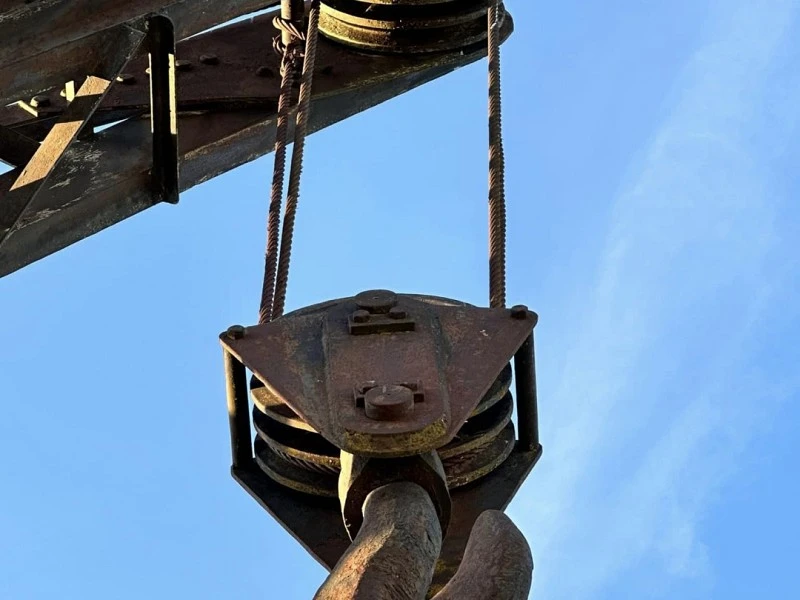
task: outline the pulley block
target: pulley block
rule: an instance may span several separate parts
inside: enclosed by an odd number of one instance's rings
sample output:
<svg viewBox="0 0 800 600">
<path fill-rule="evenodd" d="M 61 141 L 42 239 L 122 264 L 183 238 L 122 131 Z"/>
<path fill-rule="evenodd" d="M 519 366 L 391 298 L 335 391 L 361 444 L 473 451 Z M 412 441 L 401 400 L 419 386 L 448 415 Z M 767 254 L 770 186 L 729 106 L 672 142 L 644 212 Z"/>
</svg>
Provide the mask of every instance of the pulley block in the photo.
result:
<svg viewBox="0 0 800 600">
<path fill-rule="evenodd" d="M 421 53 L 461 49 L 485 41 L 487 36 L 487 11 L 493 0 L 324 0 L 321 6 L 320 32 L 327 37 L 356 48 L 385 53 Z M 507 15 L 502 8 L 499 18 L 505 20 Z"/>
<path fill-rule="evenodd" d="M 396 294 L 387 290 L 372 290 L 353 297 L 323 303 L 293 312 L 260 326 L 231 328 L 220 336 L 225 353 L 235 477 L 328 568 L 333 567 L 359 529 L 363 500 L 370 491 L 393 481 L 413 481 L 429 491 L 446 535 L 434 586 L 443 585 L 456 570 L 475 519 L 486 509 L 504 509 L 540 455 L 537 421 L 533 337 L 537 315 L 523 307 L 490 310 L 439 297 Z M 513 423 L 512 361 L 514 366 L 518 430 Z M 248 387 L 246 369 L 253 373 Z"/>
</svg>

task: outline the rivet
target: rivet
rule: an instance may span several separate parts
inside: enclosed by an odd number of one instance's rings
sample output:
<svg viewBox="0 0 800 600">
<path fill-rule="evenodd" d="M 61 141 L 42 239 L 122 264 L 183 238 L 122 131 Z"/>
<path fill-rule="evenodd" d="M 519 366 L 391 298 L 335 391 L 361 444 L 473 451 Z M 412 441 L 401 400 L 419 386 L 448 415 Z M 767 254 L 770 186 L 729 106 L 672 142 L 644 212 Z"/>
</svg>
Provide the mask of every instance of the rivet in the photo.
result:
<svg viewBox="0 0 800 600">
<path fill-rule="evenodd" d="M 204 54 L 199 57 L 199 61 L 203 64 L 210 65 L 217 65 L 219 62 L 219 58 L 214 54 Z"/>
<path fill-rule="evenodd" d="M 130 85 L 136 83 L 136 77 L 131 74 L 123 73 L 117 76 L 116 81 L 125 85 Z"/>
<path fill-rule="evenodd" d="M 175 60 L 175 67 L 177 71 L 186 71 L 192 69 L 192 65 L 191 61 L 185 60 Z"/>
</svg>

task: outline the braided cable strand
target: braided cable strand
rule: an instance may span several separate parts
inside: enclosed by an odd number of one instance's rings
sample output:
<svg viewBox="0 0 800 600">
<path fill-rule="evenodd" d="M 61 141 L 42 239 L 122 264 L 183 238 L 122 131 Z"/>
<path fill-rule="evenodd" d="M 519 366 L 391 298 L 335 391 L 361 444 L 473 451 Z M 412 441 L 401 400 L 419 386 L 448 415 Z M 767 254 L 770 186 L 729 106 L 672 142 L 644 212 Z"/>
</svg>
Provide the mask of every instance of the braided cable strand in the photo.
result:
<svg viewBox="0 0 800 600">
<path fill-rule="evenodd" d="M 490 307 L 501 308 L 506 306 L 506 210 L 505 187 L 505 162 L 502 131 L 501 82 L 500 59 L 500 42 L 502 19 L 504 13 L 499 0 L 488 10 L 488 53 L 489 75 L 489 257 L 490 285 Z"/>
<path fill-rule="evenodd" d="M 292 20 L 284 18 L 280 16 L 273 17 L 273 26 L 284 34 L 288 34 L 289 39 L 293 41 L 305 41 L 305 33 Z M 286 54 L 286 46 L 283 45 L 282 36 L 278 36 L 273 39 L 273 46 L 276 52 L 280 54 Z"/>
<path fill-rule="evenodd" d="M 320 10 L 320 0 L 314 0 L 311 4 L 309 12 L 308 32 L 306 36 L 306 45 L 296 118 L 294 142 L 293 146 L 287 199 L 280 242 L 280 252 L 272 313 L 272 318 L 278 318 L 283 314 L 287 289 L 295 219 L 299 200 L 305 143 L 308 130 L 311 94 L 316 56 Z"/>
<path fill-rule="evenodd" d="M 295 79 L 294 75 L 295 69 L 290 63 L 282 70 L 282 79 L 279 97 L 274 154 L 274 165 L 267 225 L 267 242 L 265 254 L 265 267 L 259 316 L 259 324 L 268 323 L 272 317 L 272 306 L 275 286 L 279 241 L 280 216 L 281 212 L 283 195 L 283 187 L 285 178 L 286 156 L 288 141 L 288 124 L 292 106 L 292 91 Z"/>
<path fill-rule="evenodd" d="M 287 146 L 289 142 L 289 119 L 293 105 L 293 89 L 301 48 L 301 42 L 305 40 L 305 35 L 292 21 L 277 16 L 273 21 L 275 28 L 290 35 L 290 42 L 288 46 L 284 46 L 279 35 L 272 40 L 275 51 L 282 54 L 281 69 L 282 80 L 279 95 L 274 152 L 274 162 L 267 227 L 267 240 L 265 254 L 265 265 L 259 314 L 259 324 L 267 323 L 271 320 L 278 258 L 280 221 L 285 175 Z"/>
</svg>

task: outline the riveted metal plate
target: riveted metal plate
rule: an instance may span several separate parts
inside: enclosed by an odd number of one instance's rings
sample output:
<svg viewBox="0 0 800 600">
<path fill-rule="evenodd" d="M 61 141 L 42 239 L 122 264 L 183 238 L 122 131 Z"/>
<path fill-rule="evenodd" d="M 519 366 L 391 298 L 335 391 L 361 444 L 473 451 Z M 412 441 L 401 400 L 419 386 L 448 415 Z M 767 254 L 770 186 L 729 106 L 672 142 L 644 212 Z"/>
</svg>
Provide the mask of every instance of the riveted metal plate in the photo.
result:
<svg viewBox="0 0 800 600">
<path fill-rule="evenodd" d="M 478 406 L 514 354 L 529 336 L 538 319 L 532 311 L 523 318 L 511 318 L 509 310 L 477 308 L 465 305 L 441 303 L 421 297 L 400 295 L 398 303 L 416 323 L 415 331 L 355 336 L 348 331 L 349 317 L 358 307 L 352 298 L 336 301 L 293 315 L 287 315 L 271 323 L 248 328 L 242 339 L 221 338 L 222 344 L 263 382 L 266 393 L 284 402 L 302 419 L 338 448 L 357 454 L 382 457 L 404 456 L 438 449 L 446 445 Z M 366 380 L 381 385 L 402 385 L 410 381 L 418 381 L 424 386 L 425 396 L 406 417 L 381 422 L 369 418 L 353 399 L 353 387 Z"/>
</svg>

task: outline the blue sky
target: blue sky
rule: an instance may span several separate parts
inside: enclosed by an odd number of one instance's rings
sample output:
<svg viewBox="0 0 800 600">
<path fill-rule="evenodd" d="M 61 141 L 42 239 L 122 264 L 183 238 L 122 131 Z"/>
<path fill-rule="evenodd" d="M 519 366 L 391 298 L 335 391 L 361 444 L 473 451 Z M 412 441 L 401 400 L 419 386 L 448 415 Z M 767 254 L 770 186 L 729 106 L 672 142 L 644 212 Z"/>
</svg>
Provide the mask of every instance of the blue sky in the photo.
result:
<svg viewBox="0 0 800 600">
<path fill-rule="evenodd" d="M 722 0 L 509 2 L 517 20 L 517 34 L 503 47 L 509 206 L 509 302 L 529 305 L 540 313 L 537 341 L 543 459 L 509 510 L 533 546 L 536 565 L 532 598 L 584 600 L 642 598 L 796 598 L 800 593 L 794 569 L 800 556 L 798 398 L 800 394 L 800 177 L 800 5 L 792 0 Z M 0 437 L 0 598 L 310 598 L 325 574 L 228 476 L 229 453 L 218 333 L 232 323 L 251 323 L 257 316 L 270 164 L 268 157 L 185 193 L 178 207 L 160 206 L 0 281 L 0 386 L 4 398 Z M 289 309 L 379 286 L 486 303 L 486 183 L 485 64 L 475 65 L 312 137 L 309 144 L 288 301 Z"/>
</svg>

